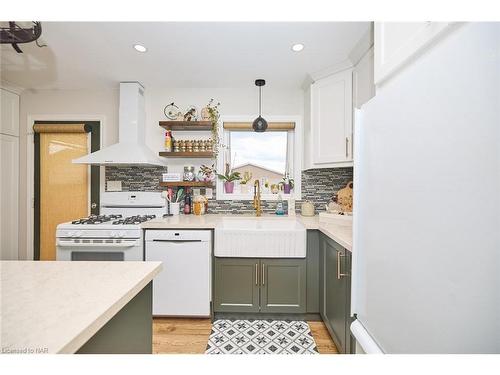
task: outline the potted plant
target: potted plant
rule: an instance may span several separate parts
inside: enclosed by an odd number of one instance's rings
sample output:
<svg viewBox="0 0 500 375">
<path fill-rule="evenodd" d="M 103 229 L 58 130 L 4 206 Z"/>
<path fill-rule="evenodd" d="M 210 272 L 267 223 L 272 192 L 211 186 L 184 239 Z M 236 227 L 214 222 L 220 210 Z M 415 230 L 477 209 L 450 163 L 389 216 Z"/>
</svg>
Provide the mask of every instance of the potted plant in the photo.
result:
<svg viewBox="0 0 500 375">
<path fill-rule="evenodd" d="M 226 163 L 225 172 L 224 174 L 219 174 L 217 173 L 218 178 L 224 181 L 224 189 L 226 193 L 233 193 L 234 187 L 234 181 L 237 181 L 241 179 L 240 174 L 239 172 L 233 172 L 230 167 L 229 163 Z"/>
<path fill-rule="evenodd" d="M 248 193 L 248 187 L 247 185 L 249 181 L 250 181 L 252 177 L 252 173 L 246 171 L 243 173 L 243 177 L 241 179 L 240 183 L 241 189 L 241 193 L 246 194 L 244 193 Z"/>
<path fill-rule="evenodd" d="M 290 178 L 288 173 L 287 172 L 280 183 L 283 187 L 283 190 L 284 194 L 290 194 L 291 191 L 294 187 L 294 180 Z"/>
<path fill-rule="evenodd" d="M 208 167 L 210 166 L 202 165 L 200 168 L 199 177 L 200 177 L 199 181 L 209 182 L 213 181 L 215 176 L 215 171 L 214 164 L 211 165 L 213 166 Z"/>
</svg>

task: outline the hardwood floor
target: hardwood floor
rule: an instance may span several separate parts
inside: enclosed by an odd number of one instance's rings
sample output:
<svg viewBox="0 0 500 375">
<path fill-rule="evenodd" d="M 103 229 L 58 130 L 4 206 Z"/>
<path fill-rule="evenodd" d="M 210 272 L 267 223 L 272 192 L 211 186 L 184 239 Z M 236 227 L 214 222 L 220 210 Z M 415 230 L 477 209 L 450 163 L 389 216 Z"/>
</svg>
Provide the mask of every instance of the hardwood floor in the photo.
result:
<svg viewBox="0 0 500 375">
<path fill-rule="evenodd" d="M 320 354 L 339 354 L 337 349 L 325 325 L 322 321 L 308 321 L 309 325 L 315 341 L 317 345 L 318 350 Z"/>
<path fill-rule="evenodd" d="M 211 330 L 211 323 L 210 319 L 174 318 L 153 318 L 153 354 L 204 354 Z M 309 321 L 308 323 L 310 327 L 318 348 L 319 354 L 334 354 L 338 352 L 323 322 Z"/>
</svg>

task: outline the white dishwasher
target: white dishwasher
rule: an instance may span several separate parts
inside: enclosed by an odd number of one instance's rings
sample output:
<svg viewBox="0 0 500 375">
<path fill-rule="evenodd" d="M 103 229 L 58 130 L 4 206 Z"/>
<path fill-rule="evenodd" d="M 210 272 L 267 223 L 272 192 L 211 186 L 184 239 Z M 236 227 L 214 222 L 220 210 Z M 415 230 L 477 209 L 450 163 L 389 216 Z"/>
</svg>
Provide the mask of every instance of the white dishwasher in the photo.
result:
<svg viewBox="0 0 500 375">
<path fill-rule="evenodd" d="M 211 230 L 146 230 L 145 261 L 163 261 L 163 270 L 156 277 L 153 282 L 153 316 L 201 316 L 206 317 L 210 316 L 211 288 Z"/>
</svg>

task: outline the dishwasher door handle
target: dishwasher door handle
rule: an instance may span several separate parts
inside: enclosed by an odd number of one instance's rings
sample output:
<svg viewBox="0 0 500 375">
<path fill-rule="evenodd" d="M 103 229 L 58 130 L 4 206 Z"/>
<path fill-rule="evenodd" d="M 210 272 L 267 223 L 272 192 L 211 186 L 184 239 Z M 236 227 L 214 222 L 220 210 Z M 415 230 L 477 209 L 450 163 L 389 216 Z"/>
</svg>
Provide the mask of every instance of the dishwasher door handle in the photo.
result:
<svg viewBox="0 0 500 375">
<path fill-rule="evenodd" d="M 202 242 L 202 240 L 189 240 L 175 239 L 171 240 L 161 239 L 153 239 L 153 242 L 158 242 L 175 243 L 195 243 Z"/>
</svg>

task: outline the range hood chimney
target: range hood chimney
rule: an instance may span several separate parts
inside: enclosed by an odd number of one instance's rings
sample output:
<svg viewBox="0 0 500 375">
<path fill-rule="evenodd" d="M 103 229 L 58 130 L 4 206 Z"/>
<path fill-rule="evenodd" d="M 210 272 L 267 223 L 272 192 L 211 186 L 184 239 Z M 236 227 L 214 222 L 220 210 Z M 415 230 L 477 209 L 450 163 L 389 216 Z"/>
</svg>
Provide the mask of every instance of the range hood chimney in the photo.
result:
<svg viewBox="0 0 500 375">
<path fill-rule="evenodd" d="M 145 115 L 144 88 L 139 82 L 120 82 L 120 89 L 119 116 L 119 142 L 115 144 L 72 161 L 76 164 L 107 165 L 155 165 L 164 166 L 167 164 L 159 158 L 155 153 L 146 146 L 145 139 Z"/>
</svg>

